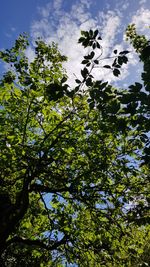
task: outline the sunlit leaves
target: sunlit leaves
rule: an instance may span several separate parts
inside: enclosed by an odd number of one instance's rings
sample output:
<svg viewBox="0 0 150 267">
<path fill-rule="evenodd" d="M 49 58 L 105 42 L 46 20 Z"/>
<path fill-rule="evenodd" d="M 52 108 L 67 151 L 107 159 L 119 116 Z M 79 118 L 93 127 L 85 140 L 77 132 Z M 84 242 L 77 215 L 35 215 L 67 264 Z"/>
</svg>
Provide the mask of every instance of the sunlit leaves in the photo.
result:
<svg viewBox="0 0 150 267">
<path fill-rule="evenodd" d="M 128 62 L 128 50 L 122 51 L 110 51 L 111 63 L 101 62 L 103 51 L 98 30 L 83 31 L 79 40 L 83 47 L 88 48 L 88 53 L 83 57 L 80 77 L 75 79 L 76 84 L 73 88 L 67 84 L 67 76 L 62 67 L 62 62 L 66 59 L 59 51 L 56 44 L 49 45 L 38 39 L 35 45 L 35 58 L 29 63 L 24 50 L 28 43 L 19 38 L 12 50 L 1 51 L 0 56 L 3 61 L 12 64 L 15 73 L 7 72 L 1 80 L 0 91 L 1 118 L 0 133 L 0 141 L 1 199 L 7 193 L 8 203 L 1 201 L 1 208 L 3 208 L 0 234 L 4 241 L 3 250 L 3 259 L 13 259 L 14 266 L 20 263 L 20 257 L 25 267 L 24 257 L 29 265 L 37 266 L 36 257 L 40 266 L 61 266 L 64 261 L 81 266 L 137 266 L 137 260 L 142 264 L 148 264 L 146 244 L 149 240 L 148 231 L 149 216 L 148 212 L 149 196 L 149 170 L 150 154 L 149 133 L 150 129 L 149 118 L 149 55 L 147 59 L 138 43 L 138 50 L 143 52 L 140 57 L 144 64 L 144 70 L 142 74 L 143 83 L 136 82 L 125 89 L 116 88 L 105 80 L 95 80 L 93 73 L 94 68 L 103 67 L 111 71 L 116 78 L 120 76 L 122 66 Z M 146 39 L 132 37 L 135 44 Z M 11 242 L 11 238 L 17 240 L 23 243 Z M 143 49 L 145 43 L 141 43 Z M 8 227 L 6 232 L 4 226 Z"/>
</svg>

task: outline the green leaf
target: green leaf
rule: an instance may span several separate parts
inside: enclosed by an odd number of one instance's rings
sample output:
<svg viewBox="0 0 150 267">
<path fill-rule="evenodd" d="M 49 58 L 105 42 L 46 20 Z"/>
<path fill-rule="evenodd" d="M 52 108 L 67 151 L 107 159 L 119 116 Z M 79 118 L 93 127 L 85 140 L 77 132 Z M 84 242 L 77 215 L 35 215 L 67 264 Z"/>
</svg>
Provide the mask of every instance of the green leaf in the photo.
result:
<svg viewBox="0 0 150 267">
<path fill-rule="evenodd" d="M 114 62 L 111 62 L 112 58 L 105 58 L 105 46 L 99 52 L 95 50 L 102 48 L 98 40 L 102 40 L 97 30 L 83 31 L 80 41 L 83 46 L 88 48 L 88 54 L 83 57 L 81 73 L 82 77 L 81 81 L 75 78 L 75 87 L 71 76 L 67 76 L 63 63 L 67 58 L 60 53 L 56 44 L 47 44 L 39 38 L 35 43 L 34 51 L 35 56 L 31 63 L 26 56 L 26 49 L 29 41 L 21 35 L 12 48 L 0 51 L 1 64 L 7 62 L 7 69 L 14 70 L 14 74 L 11 70 L 4 74 L 1 67 L 0 96 L 0 217 L 0 258 L 1 266 L 24 266 L 43 267 L 56 266 L 61 267 L 68 264 L 83 266 L 142 266 L 150 263 L 150 246 L 149 187 L 150 143 L 149 139 L 150 127 L 150 95 L 150 56 L 142 53 L 150 45 L 145 36 L 137 34 L 135 25 L 131 24 L 127 30 L 127 35 L 141 62 L 141 72 L 142 82 L 135 81 L 126 88 L 121 80 L 117 83 L 107 82 L 108 74 L 100 81 L 95 74 L 96 63 L 112 70 L 117 77 L 120 73 L 120 67 L 127 62 L 128 51 L 116 52 Z M 70 82 L 66 85 L 67 77 Z"/>
<path fill-rule="evenodd" d="M 117 78 L 120 74 L 120 72 L 116 67 L 113 71 L 114 76 L 117 76 Z"/>
<path fill-rule="evenodd" d="M 131 91 L 135 92 L 139 92 L 142 88 L 142 84 L 141 84 L 137 82 L 136 81 L 135 85 L 131 85 L 128 87 L 132 90 Z"/>
<path fill-rule="evenodd" d="M 82 43 L 86 40 L 85 39 L 84 37 L 80 37 L 78 41 L 78 43 Z"/>
<path fill-rule="evenodd" d="M 81 70 L 81 74 L 83 78 L 86 78 L 89 73 L 87 68 L 83 68 L 85 69 Z"/>
<path fill-rule="evenodd" d="M 93 38 L 96 38 L 98 34 L 98 30 L 96 30 L 95 29 Z"/>
<path fill-rule="evenodd" d="M 98 60 L 94 60 L 95 65 L 96 64 L 99 64 L 99 61 Z"/>
<path fill-rule="evenodd" d="M 96 43 L 94 42 L 92 46 L 93 49 L 96 49 Z"/>
<path fill-rule="evenodd" d="M 122 59 L 123 63 L 127 64 L 126 63 L 128 62 L 128 58 L 125 56 L 123 56 Z"/>
<path fill-rule="evenodd" d="M 98 49 L 101 49 L 101 47 L 99 43 L 97 41 L 96 45 Z"/>
<path fill-rule="evenodd" d="M 67 77 L 64 76 L 61 81 L 61 83 L 65 83 L 67 81 Z"/>
<path fill-rule="evenodd" d="M 88 87 L 93 85 L 92 79 L 90 78 L 89 77 L 86 81 L 86 86 L 88 86 Z"/>
<path fill-rule="evenodd" d="M 85 64 L 89 63 L 89 60 L 84 60 L 80 63 Z"/>
<path fill-rule="evenodd" d="M 75 82 L 79 84 L 81 84 L 81 81 L 78 79 L 76 79 Z"/>
<path fill-rule="evenodd" d="M 93 37 L 93 30 L 90 29 L 89 34 L 92 39 Z"/>
<path fill-rule="evenodd" d="M 112 68 L 108 65 L 105 65 L 102 67 L 110 69 Z"/>
<path fill-rule="evenodd" d="M 120 56 L 116 59 L 118 60 L 118 64 L 121 65 L 124 63 L 123 58 L 124 57 Z"/>
<path fill-rule="evenodd" d="M 90 55 L 90 59 L 92 59 L 95 55 L 94 51 L 92 51 Z"/>
<path fill-rule="evenodd" d="M 123 55 L 125 55 L 131 52 L 128 51 L 126 50 L 123 51 L 122 51 L 118 54 Z"/>
</svg>

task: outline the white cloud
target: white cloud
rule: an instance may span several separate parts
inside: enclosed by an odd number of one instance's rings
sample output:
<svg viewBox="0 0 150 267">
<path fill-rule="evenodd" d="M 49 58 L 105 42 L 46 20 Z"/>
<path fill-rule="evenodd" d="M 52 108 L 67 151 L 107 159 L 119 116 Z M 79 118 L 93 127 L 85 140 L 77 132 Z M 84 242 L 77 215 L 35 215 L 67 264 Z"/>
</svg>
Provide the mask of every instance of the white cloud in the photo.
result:
<svg viewBox="0 0 150 267">
<path fill-rule="evenodd" d="M 47 5 L 43 7 L 39 6 L 37 9 L 38 9 L 38 12 L 42 18 L 47 18 L 50 14 L 50 10 L 53 8 L 52 3 L 48 3 Z"/>
<path fill-rule="evenodd" d="M 150 26 L 150 10 L 148 9 L 144 9 L 146 8 L 141 7 L 132 18 L 132 23 L 135 23 L 137 29 L 140 33 L 145 34 L 147 35 L 150 30 L 148 30 L 148 26 Z"/>
<path fill-rule="evenodd" d="M 15 27 L 11 27 L 11 31 L 14 32 L 16 31 L 16 28 Z"/>
<path fill-rule="evenodd" d="M 123 16 L 125 11 L 126 11 L 130 4 L 131 4 L 129 0 L 123 1 L 125 0 L 119 0 L 121 1 L 116 1 L 116 6 L 115 4 L 114 10 L 118 15 Z"/>
<path fill-rule="evenodd" d="M 9 30 L 9 32 L 5 32 L 5 36 L 9 38 L 11 38 L 13 35 L 15 31 L 16 33 L 16 28 L 12 26 L 11 26 Z"/>
<path fill-rule="evenodd" d="M 26 55 L 29 60 L 29 62 L 32 62 L 34 60 L 35 56 L 34 48 L 33 50 L 30 45 L 29 47 L 27 47 L 26 51 Z"/>
<path fill-rule="evenodd" d="M 82 59 L 85 52 L 82 48 L 77 42 L 80 35 L 80 30 L 86 30 L 100 28 L 99 25 L 102 24 L 101 30 L 102 38 L 103 36 L 102 44 L 105 48 L 103 56 L 107 56 L 109 52 L 115 41 L 116 35 L 118 31 L 121 22 L 119 17 L 114 11 L 109 11 L 105 14 L 100 12 L 98 16 L 93 18 L 89 10 L 90 6 L 92 2 L 83 0 L 82 0 L 77 3 L 72 5 L 71 10 L 67 12 L 61 9 L 61 1 L 57 1 L 57 5 L 55 7 L 57 6 L 57 10 L 53 9 L 53 17 L 50 16 L 52 5 L 46 5 L 46 12 L 43 7 L 41 10 L 41 20 L 34 22 L 31 29 L 34 37 L 41 36 L 49 43 L 52 41 L 54 41 L 58 43 L 61 50 L 64 54 L 68 56 L 68 62 L 65 64 L 70 80 L 74 80 L 74 74 L 78 76 L 80 73 L 81 66 L 80 63 Z M 108 71 L 104 69 L 99 70 L 97 68 L 94 72 L 96 76 L 102 79 Z M 54 16 L 56 21 L 57 27 L 54 27 L 53 22 L 53 18 Z M 59 8 L 59 15 L 55 16 L 58 10 Z"/>
<path fill-rule="evenodd" d="M 113 10 L 110 9 L 111 5 L 107 2 L 106 11 L 97 11 L 97 14 L 93 16 L 91 11 L 94 5 L 92 0 L 81 0 L 76 2 L 67 10 L 65 10 L 62 0 L 57 0 L 49 2 L 45 7 L 39 8 L 40 19 L 33 22 L 31 27 L 31 31 L 33 38 L 42 37 L 46 42 L 50 43 L 54 41 L 58 43 L 59 47 L 63 54 L 67 55 L 69 61 L 64 65 L 70 78 L 70 85 L 76 76 L 80 76 L 80 71 L 81 67 L 80 63 L 86 51 L 77 42 L 81 30 L 99 29 L 103 39 L 101 43 L 104 48 L 103 58 L 111 54 L 113 47 L 121 51 L 128 48 L 129 45 L 125 44 L 122 33 L 122 26 L 124 29 L 124 12 L 128 9 L 130 1 L 121 1 L 117 3 Z M 146 26 L 148 26 L 150 21 L 150 10 L 140 7 L 133 15 L 127 14 L 131 16 L 131 23 L 135 23 L 140 31 L 145 33 Z M 129 75 L 132 67 L 138 63 L 137 58 L 133 52 L 129 56 L 129 64 L 124 66 L 121 77 L 123 80 Z M 117 79 L 108 70 L 101 68 L 96 68 L 94 72 L 97 79 L 101 79 L 105 78 L 109 81 L 113 81 Z M 142 0 L 140 2 L 141 6 L 146 1 Z M 121 32 L 120 40 L 118 42 L 118 36 Z"/>
<path fill-rule="evenodd" d="M 129 7 L 129 2 L 127 2 L 122 5 L 122 9 L 125 10 Z"/>
<path fill-rule="evenodd" d="M 147 1 L 148 0 L 140 0 L 139 3 L 141 5 L 145 4 Z"/>
<path fill-rule="evenodd" d="M 55 11 L 60 10 L 62 5 L 62 0 L 55 0 L 53 4 Z"/>
<path fill-rule="evenodd" d="M 109 50 L 114 44 L 116 36 L 119 30 L 120 24 L 121 26 L 121 21 L 119 16 L 115 14 L 116 13 L 112 11 L 108 11 L 107 13 L 103 15 L 102 30 L 102 46 L 106 47 L 105 48 L 105 55 L 107 55 L 109 51 Z"/>
</svg>

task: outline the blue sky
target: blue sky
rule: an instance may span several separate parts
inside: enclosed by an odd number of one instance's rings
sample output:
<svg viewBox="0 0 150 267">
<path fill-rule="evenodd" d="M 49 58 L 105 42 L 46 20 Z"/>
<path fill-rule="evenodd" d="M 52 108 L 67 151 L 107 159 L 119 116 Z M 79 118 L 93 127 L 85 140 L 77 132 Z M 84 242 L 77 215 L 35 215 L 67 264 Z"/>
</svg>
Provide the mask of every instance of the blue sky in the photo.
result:
<svg viewBox="0 0 150 267">
<path fill-rule="evenodd" d="M 150 31 L 148 27 L 150 24 L 150 0 L 94 0 L 37 0 L 2 0 L 0 12 L 0 23 L 1 27 L 0 34 L 0 49 L 5 48 L 9 48 L 20 33 L 25 32 L 29 33 L 33 42 L 37 37 L 42 36 L 46 42 L 50 43 L 52 41 L 58 42 L 60 48 L 63 53 L 68 56 L 69 60 L 65 65 L 71 82 L 75 74 L 76 76 L 80 75 L 80 62 L 84 52 L 82 48 L 77 43 L 81 30 L 95 29 L 99 29 L 103 38 L 102 43 L 104 50 L 104 56 L 108 56 L 113 48 L 121 50 L 129 48 L 129 44 L 125 42 L 123 33 L 129 23 L 135 23 L 139 32 L 150 36 Z M 137 65 L 138 61 L 133 52 L 129 57 L 129 64 L 124 68 L 122 76 L 122 83 L 125 87 L 129 81 L 132 82 L 133 75 L 132 74 L 134 71 L 134 81 L 136 76 L 138 80 L 138 77 L 140 70 L 140 64 Z M 96 78 L 104 78 L 107 74 L 108 80 L 112 81 L 116 79 L 106 70 L 95 70 Z M 35 57 L 31 46 L 26 53 L 31 60 Z"/>
</svg>

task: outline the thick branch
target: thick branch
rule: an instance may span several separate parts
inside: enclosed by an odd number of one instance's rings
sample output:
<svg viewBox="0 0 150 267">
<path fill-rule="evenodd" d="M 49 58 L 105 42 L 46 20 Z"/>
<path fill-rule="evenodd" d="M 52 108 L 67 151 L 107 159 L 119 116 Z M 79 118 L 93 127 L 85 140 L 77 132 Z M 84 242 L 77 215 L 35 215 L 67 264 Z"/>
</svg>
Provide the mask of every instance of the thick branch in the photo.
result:
<svg viewBox="0 0 150 267">
<path fill-rule="evenodd" d="M 30 192 L 36 192 L 47 193 L 51 193 L 66 192 L 70 192 L 70 188 L 69 187 L 59 188 L 50 188 L 50 187 L 38 184 L 32 184 L 30 187 Z"/>
<path fill-rule="evenodd" d="M 0 228 L 0 256 L 5 249 L 6 245 L 6 241 L 8 238 L 11 233 L 12 235 L 12 233 L 17 225 L 18 225 L 20 221 L 24 216 L 28 208 L 29 202 L 29 193 L 28 189 L 31 178 L 28 172 L 27 170 L 25 177 L 24 178 L 23 185 L 22 189 L 18 195 L 17 200 L 16 198 L 16 203 L 11 205 L 9 209 L 4 212 L 1 219 Z"/>
<path fill-rule="evenodd" d="M 14 243 L 19 243 L 30 246 L 33 246 L 45 249 L 51 251 L 56 249 L 60 246 L 66 243 L 67 239 L 65 235 L 61 240 L 54 242 L 51 243 L 53 244 L 48 245 L 43 242 L 40 240 L 33 240 L 27 239 L 20 237 L 16 237 L 18 236 L 14 237 L 6 242 L 6 247 L 7 247 Z"/>
</svg>

